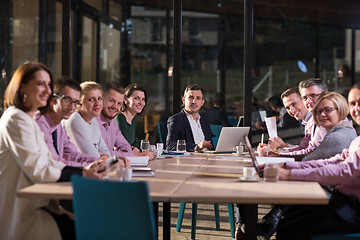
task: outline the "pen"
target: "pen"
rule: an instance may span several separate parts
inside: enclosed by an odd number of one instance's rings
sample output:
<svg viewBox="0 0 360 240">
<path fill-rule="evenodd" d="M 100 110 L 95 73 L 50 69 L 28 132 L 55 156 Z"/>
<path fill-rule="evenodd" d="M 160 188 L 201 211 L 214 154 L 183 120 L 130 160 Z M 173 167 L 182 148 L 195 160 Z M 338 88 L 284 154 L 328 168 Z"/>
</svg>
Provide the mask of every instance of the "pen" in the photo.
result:
<svg viewBox="0 0 360 240">
<path fill-rule="evenodd" d="M 263 145 L 264 135 L 262 132 L 261 139 L 261 145 Z"/>
<path fill-rule="evenodd" d="M 268 142 L 266 155 L 268 156 L 269 148 L 270 146 Z"/>
</svg>

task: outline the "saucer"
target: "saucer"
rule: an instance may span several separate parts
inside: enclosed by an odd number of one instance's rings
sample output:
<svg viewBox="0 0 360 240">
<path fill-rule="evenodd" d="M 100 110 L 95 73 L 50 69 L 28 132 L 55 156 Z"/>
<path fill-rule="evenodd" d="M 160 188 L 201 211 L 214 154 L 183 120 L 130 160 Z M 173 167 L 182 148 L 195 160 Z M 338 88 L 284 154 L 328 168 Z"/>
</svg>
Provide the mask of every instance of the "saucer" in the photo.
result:
<svg viewBox="0 0 360 240">
<path fill-rule="evenodd" d="M 232 155 L 239 156 L 245 155 L 242 153 L 232 153 Z"/>
<path fill-rule="evenodd" d="M 259 180 L 259 179 L 255 177 L 253 178 L 251 178 L 239 177 L 239 180 L 243 182 L 258 182 Z"/>
</svg>

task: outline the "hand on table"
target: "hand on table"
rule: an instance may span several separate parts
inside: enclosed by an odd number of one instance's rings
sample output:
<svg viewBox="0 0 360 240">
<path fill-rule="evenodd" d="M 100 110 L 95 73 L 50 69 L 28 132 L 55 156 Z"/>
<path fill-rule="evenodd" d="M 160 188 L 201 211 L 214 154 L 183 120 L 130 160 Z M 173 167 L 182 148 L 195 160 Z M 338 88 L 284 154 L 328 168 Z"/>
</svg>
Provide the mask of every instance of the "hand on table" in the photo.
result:
<svg viewBox="0 0 360 240">
<path fill-rule="evenodd" d="M 283 148 L 284 147 L 288 147 L 288 144 L 283 141 L 280 137 L 274 137 L 276 138 L 271 138 L 269 139 L 270 143 L 270 147 L 273 149 L 275 149 L 279 147 Z"/>
<path fill-rule="evenodd" d="M 99 152 L 100 156 L 100 159 L 103 160 L 108 160 L 106 159 L 110 158 L 110 156 L 101 152 Z"/>
<path fill-rule="evenodd" d="M 146 151 L 142 152 L 134 153 L 134 156 L 148 156 L 149 158 L 149 160 L 153 160 L 154 158 L 154 154 L 153 152 Z"/>
<path fill-rule="evenodd" d="M 132 147 L 132 152 L 133 150 L 134 155 L 140 153 L 140 150 L 136 147 Z"/>
<path fill-rule="evenodd" d="M 268 147 L 268 145 L 266 144 L 262 144 L 260 142 L 257 148 L 257 152 L 259 156 L 279 156 L 279 153 L 275 150 L 271 149 L 273 148 Z"/>
<path fill-rule="evenodd" d="M 208 149 L 213 149 L 213 147 L 211 143 L 211 141 L 202 140 L 204 141 L 200 142 L 197 146 L 197 149 L 195 150 L 201 150 L 205 148 Z"/>
<path fill-rule="evenodd" d="M 126 159 L 128 158 L 122 157 L 118 157 L 117 160 L 118 158 L 118 162 L 116 164 L 119 166 L 117 167 L 124 168 L 131 168 L 131 164 L 130 160 Z"/>
<path fill-rule="evenodd" d="M 93 162 L 87 166 L 83 168 L 82 173 L 83 176 L 86 177 L 91 178 L 102 179 L 106 174 L 106 169 L 105 165 L 101 165 L 104 161 L 100 160 L 102 161 L 97 161 Z"/>
<path fill-rule="evenodd" d="M 283 167 L 278 167 L 278 170 L 279 180 L 283 181 L 287 181 L 291 180 L 291 170 L 287 169 Z"/>
</svg>

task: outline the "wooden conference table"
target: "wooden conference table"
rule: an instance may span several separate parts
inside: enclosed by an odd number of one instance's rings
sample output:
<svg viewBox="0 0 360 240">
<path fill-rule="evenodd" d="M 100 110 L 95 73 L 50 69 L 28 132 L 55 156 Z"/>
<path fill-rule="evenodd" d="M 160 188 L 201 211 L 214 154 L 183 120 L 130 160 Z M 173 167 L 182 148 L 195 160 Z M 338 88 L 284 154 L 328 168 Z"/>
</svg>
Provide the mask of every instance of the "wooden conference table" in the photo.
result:
<svg viewBox="0 0 360 240">
<path fill-rule="evenodd" d="M 258 213 L 258 204 L 328 204 L 328 197 L 318 183 L 310 182 L 279 182 L 275 183 L 265 182 L 261 180 L 258 182 L 242 182 L 238 180 L 242 175 L 242 168 L 252 164 L 248 161 L 244 160 L 244 156 L 203 154 L 193 154 L 190 156 L 184 156 L 152 160 L 149 165 L 155 172 L 155 177 L 144 177 L 135 179 L 146 181 L 149 185 L 150 193 L 153 202 L 163 202 L 163 239 L 170 239 L 170 202 L 179 202 L 216 203 L 237 203 L 245 205 L 245 214 L 244 219 L 246 227 L 246 239 L 256 239 L 256 225 Z M 73 193 L 71 183 L 40 183 L 21 189 L 18 193 L 18 197 L 61 199 L 72 199 Z"/>
</svg>

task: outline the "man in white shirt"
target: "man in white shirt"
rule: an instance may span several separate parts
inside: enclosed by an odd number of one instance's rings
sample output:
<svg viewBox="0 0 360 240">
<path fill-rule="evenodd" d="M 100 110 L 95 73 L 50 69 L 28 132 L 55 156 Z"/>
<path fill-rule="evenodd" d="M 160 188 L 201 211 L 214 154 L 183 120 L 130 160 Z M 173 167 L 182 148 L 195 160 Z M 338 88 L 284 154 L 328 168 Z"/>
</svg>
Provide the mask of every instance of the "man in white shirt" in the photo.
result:
<svg viewBox="0 0 360 240">
<path fill-rule="evenodd" d="M 206 118 L 200 115 L 199 112 L 205 101 L 203 97 L 203 91 L 201 87 L 197 84 L 192 84 L 187 86 L 184 92 L 184 96 L 181 98 L 184 104 L 184 108 L 178 113 L 168 119 L 167 124 L 168 133 L 167 137 L 166 146 L 167 150 L 175 150 L 177 145 L 177 140 L 186 140 L 186 150 L 190 152 L 205 149 L 213 149 L 213 144 L 212 146 L 211 140 L 213 136 L 210 126 Z"/>
</svg>

